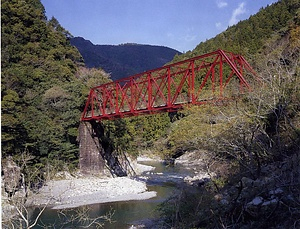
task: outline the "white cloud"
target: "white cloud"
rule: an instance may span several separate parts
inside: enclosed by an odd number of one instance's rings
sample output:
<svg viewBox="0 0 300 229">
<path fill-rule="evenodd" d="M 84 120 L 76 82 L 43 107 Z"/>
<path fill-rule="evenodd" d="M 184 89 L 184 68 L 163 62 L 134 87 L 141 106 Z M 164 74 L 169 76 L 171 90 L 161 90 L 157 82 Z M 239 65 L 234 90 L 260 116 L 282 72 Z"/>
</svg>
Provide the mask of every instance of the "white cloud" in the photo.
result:
<svg viewBox="0 0 300 229">
<path fill-rule="evenodd" d="M 227 6 L 229 4 L 227 2 L 220 0 L 218 0 L 216 3 L 218 8 L 223 8 Z"/>
<path fill-rule="evenodd" d="M 215 26 L 217 30 L 222 31 L 226 30 L 226 28 L 227 28 L 225 24 L 224 26 L 222 22 L 218 22 L 214 24 L 216 25 Z"/>
<path fill-rule="evenodd" d="M 246 2 L 243 2 L 239 4 L 238 8 L 236 8 L 233 12 L 231 17 L 229 21 L 229 26 L 231 26 L 235 24 L 239 21 L 238 16 L 239 16 L 245 13 L 246 12 L 245 3 Z"/>
<path fill-rule="evenodd" d="M 197 37 L 196 35 L 187 34 L 184 38 L 184 39 L 186 42 L 190 42 L 194 41 Z"/>
<path fill-rule="evenodd" d="M 183 29 L 176 31 L 179 33 L 175 33 L 171 31 L 167 32 L 165 36 L 169 43 L 168 47 L 171 47 L 176 49 L 182 52 L 185 52 L 192 48 L 193 48 L 199 43 L 199 39 L 196 31 L 194 27 L 184 27 Z M 173 44 L 174 45 L 171 45 L 169 44 Z"/>
<path fill-rule="evenodd" d="M 188 46 L 189 47 L 193 47 L 197 45 L 199 39 L 198 38 L 193 27 L 189 27 L 182 30 L 182 34 L 176 34 L 170 31 L 165 34 L 165 37 L 168 42 L 169 42 L 168 47 L 171 47 L 177 49 L 178 51 L 185 52 L 189 50 Z"/>
<path fill-rule="evenodd" d="M 186 30 L 182 32 L 186 35 L 180 36 L 179 40 L 181 40 L 185 42 L 190 42 L 194 41 L 197 37 L 196 33 L 195 35 L 195 31 L 194 27 L 189 27 L 185 29 Z"/>
<path fill-rule="evenodd" d="M 216 24 L 215 22 L 215 25 L 217 29 L 221 29 L 222 27 L 222 23 L 221 22 L 217 22 Z"/>
</svg>

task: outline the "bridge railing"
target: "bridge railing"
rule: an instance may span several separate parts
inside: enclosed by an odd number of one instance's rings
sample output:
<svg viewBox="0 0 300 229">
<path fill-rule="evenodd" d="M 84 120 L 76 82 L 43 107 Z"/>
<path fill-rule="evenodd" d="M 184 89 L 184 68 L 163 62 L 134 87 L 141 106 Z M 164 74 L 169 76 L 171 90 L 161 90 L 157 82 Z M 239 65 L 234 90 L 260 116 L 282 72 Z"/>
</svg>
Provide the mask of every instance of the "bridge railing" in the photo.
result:
<svg viewBox="0 0 300 229">
<path fill-rule="evenodd" d="M 251 90 L 250 81 L 257 76 L 252 68 L 242 56 L 221 50 L 216 51 L 151 70 L 109 83 L 98 86 L 91 89 L 81 119 L 82 121 L 111 119 L 153 113 L 174 111 L 181 108 L 185 104 L 199 105 L 209 102 L 214 102 L 228 98 Z"/>
</svg>

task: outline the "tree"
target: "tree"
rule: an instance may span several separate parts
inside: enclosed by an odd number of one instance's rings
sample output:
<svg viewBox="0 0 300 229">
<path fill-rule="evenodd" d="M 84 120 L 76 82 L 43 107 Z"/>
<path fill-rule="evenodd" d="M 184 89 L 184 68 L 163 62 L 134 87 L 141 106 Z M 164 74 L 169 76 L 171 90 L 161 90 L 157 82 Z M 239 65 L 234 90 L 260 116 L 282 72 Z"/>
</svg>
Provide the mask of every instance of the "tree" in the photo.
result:
<svg viewBox="0 0 300 229">
<path fill-rule="evenodd" d="M 37 161 L 53 160 L 64 151 L 62 159 L 75 162 L 78 155 L 78 149 L 74 130 L 79 124 L 80 113 L 85 95 L 84 84 L 75 76 L 78 66 L 82 64 L 82 59 L 77 49 L 71 46 L 68 39 L 70 35 L 54 18 L 47 22 L 43 5 L 37 0 L 29 1 L 2 1 L 2 51 L 2 101 L 3 107 L 2 114 L 4 118 L 2 124 L 2 149 L 3 155 L 16 155 L 28 147 L 35 156 Z"/>
<path fill-rule="evenodd" d="M 161 212 L 172 226 L 179 228 L 201 227 L 210 228 L 217 228 L 234 227 L 241 228 L 298 227 L 300 214 L 299 208 L 300 204 L 298 196 L 300 190 L 298 178 L 300 162 L 299 154 L 300 144 L 300 124 L 299 61 L 299 25 L 296 18 L 288 27 L 282 28 L 280 33 L 274 33 L 264 44 L 264 48 L 257 53 L 252 59 L 261 78 L 260 86 L 253 87 L 253 91 L 229 106 L 204 107 L 184 109 L 185 116 L 171 125 L 171 133 L 168 137 L 168 144 L 172 154 L 177 150 L 195 150 L 204 161 L 208 169 L 215 173 L 210 182 L 204 184 L 200 190 L 201 194 L 196 196 L 188 192 L 171 198 L 163 205 Z M 195 209 L 192 213 L 185 209 Z M 277 189 L 278 193 L 273 192 Z"/>
<path fill-rule="evenodd" d="M 6 190 L 13 193 L 7 198 L 2 198 L 2 228 L 25 228 L 29 229 L 37 226 L 45 228 L 53 227 L 58 228 L 80 226 L 84 228 L 88 228 L 92 227 L 99 228 L 103 228 L 103 222 L 107 221 L 111 222 L 113 211 L 106 214 L 108 215 L 103 215 L 92 218 L 89 212 L 89 207 L 85 207 L 70 211 L 65 209 L 58 212 L 57 217 L 60 219 L 52 225 L 45 224 L 40 220 L 45 210 L 52 200 L 51 197 L 46 197 L 42 206 L 38 207 L 32 206 L 31 200 L 34 192 L 38 191 L 38 183 L 46 183 L 51 176 L 51 168 L 48 169 L 45 175 L 44 179 L 36 181 L 38 173 L 40 173 L 38 168 L 32 169 L 32 165 L 31 163 L 34 156 L 27 151 L 21 153 L 13 162 L 11 157 L 4 160 L 2 167 L 4 171 L 4 186 Z"/>
</svg>

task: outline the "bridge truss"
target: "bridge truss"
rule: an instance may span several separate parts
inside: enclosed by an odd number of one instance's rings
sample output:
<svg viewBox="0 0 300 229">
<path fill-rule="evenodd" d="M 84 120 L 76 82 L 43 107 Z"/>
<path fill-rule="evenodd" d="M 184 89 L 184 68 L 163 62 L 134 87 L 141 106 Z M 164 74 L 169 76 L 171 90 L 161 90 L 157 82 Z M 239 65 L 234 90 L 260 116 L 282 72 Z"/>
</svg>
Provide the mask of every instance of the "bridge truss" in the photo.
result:
<svg viewBox="0 0 300 229">
<path fill-rule="evenodd" d="M 91 89 L 81 118 L 82 121 L 98 120 L 102 120 L 134 116 L 142 114 L 150 114 L 175 111 L 188 104 L 195 105 L 199 105 L 207 103 L 213 103 L 237 96 L 248 91 L 252 90 L 250 83 L 257 78 L 255 73 L 243 56 L 220 50 L 216 51 L 151 70 L 109 83 L 98 86 Z"/>
</svg>

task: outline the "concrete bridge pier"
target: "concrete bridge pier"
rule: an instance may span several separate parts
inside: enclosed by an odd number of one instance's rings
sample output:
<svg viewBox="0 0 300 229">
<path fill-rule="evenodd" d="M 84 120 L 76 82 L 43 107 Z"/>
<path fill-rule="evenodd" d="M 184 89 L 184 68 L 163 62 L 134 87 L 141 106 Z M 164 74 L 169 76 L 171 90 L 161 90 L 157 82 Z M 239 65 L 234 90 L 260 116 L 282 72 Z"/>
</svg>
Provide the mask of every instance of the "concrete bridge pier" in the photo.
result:
<svg viewBox="0 0 300 229">
<path fill-rule="evenodd" d="M 112 176 L 128 176 L 126 171 L 119 162 L 118 157 L 113 154 L 113 147 L 110 143 L 109 139 L 106 138 L 104 134 L 104 129 L 103 125 L 99 122 L 93 121 L 89 122 L 85 121 L 80 123 L 79 130 L 79 151 L 80 149 L 79 166 L 80 170 L 83 174 L 90 175 L 95 175 L 106 174 L 108 170 Z"/>
<path fill-rule="evenodd" d="M 101 171 L 104 171 L 105 165 L 105 163 L 101 155 L 102 146 L 101 145 L 99 141 L 98 137 L 95 133 L 90 122 L 81 122 L 79 128 L 79 151 L 80 149 L 79 165 L 80 171 L 84 174 L 95 175 L 101 173 Z"/>
</svg>

